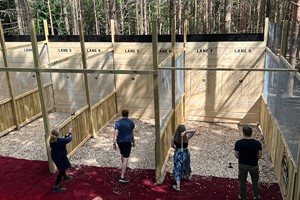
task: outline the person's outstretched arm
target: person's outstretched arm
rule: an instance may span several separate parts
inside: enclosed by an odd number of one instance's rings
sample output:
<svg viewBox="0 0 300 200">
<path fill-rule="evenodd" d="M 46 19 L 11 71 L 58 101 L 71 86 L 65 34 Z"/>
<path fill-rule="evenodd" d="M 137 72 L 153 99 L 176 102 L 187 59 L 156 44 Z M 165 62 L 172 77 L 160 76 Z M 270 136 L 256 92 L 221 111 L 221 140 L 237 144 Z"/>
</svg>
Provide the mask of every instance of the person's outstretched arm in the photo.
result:
<svg viewBox="0 0 300 200">
<path fill-rule="evenodd" d="M 181 133 L 181 136 L 184 136 L 185 135 L 187 139 L 188 140 L 193 137 L 196 132 L 196 129 L 190 129 L 188 130 L 187 130 Z"/>
</svg>

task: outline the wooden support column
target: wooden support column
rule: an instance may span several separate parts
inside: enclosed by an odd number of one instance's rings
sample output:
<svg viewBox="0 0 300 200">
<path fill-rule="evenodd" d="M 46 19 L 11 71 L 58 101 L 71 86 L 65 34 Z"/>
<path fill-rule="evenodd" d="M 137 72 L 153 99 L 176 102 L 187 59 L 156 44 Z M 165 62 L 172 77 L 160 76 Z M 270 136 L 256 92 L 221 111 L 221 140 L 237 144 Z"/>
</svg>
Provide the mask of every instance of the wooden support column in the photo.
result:
<svg viewBox="0 0 300 200">
<path fill-rule="evenodd" d="M 115 37 L 115 24 L 113 19 L 111 19 L 111 39 L 112 45 L 113 51 L 112 49 L 113 59 L 113 69 L 115 69 L 114 55 L 114 51 Z M 116 78 L 117 74 L 114 74 L 114 82 L 115 86 L 114 84 L 115 92 L 116 90 L 117 91 L 117 83 Z M 118 107 L 117 94 L 118 96 L 117 92 L 116 93 L 115 98 L 116 109 L 115 107 L 117 114 L 118 112 Z"/>
<path fill-rule="evenodd" d="M 39 91 L 39 93 L 41 108 L 44 125 L 45 135 L 45 140 L 47 153 L 48 159 L 49 169 L 50 173 L 54 173 L 55 169 L 54 164 L 51 158 L 51 153 L 49 141 L 50 135 L 50 129 L 48 115 L 47 109 L 45 103 L 45 98 L 43 84 L 42 77 L 39 71 L 38 70 L 40 67 L 40 60 L 37 42 L 35 30 L 34 20 L 31 20 L 30 24 L 29 25 L 30 33 L 32 48 L 34 63 L 34 64 L 36 71 L 36 78 Z"/>
<path fill-rule="evenodd" d="M 45 41 L 48 45 L 48 40 L 49 42 L 48 37 L 49 34 L 48 29 L 48 25 L 47 20 L 43 20 L 44 32 L 45 37 Z"/>
<path fill-rule="evenodd" d="M 162 161 L 161 157 L 162 153 L 161 154 L 160 135 L 160 120 L 159 99 L 159 86 L 158 73 L 155 73 L 153 76 L 153 82 L 154 96 L 154 100 L 155 128 L 155 161 L 156 179 L 156 183 L 158 183 L 161 175 L 160 170 L 160 166 L 162 165 Z M 152 41 L 153 61 L 153 70 L 158 71 L 158 52 L 157 48 L 158 44 L 157 27 L 157 21 L 153 19 L 152 24 Z"/>
<path fill-rule="evenodd" d="M 268 34 L 269 19 L 270 18 L 266 18 L 265 20 L 264 31 L 264 40 L 265 46 L 267 46 Z"/>
<path fill-rule="evenodd" d="M 12 108 L 15 124 L 18 130 L 20 129 L 20 123 L 18 119 L 17 113 L 16 102 L 14 95 L 11 79 L 10 75 L 8 71 L 4 72 L 6 73 L 7 85 L 8 85 L 9 93 L 10 96 L 12 101 Z M 5 67 L 8 68 L 7 53 L 6 45 L 5 41 L 3 28 L 0 20 L 0 40 L 2 48 L 3 59 Z"/>
<path fill-rule="evenodd" d="M 84 79 L 86 96 L 86 100 L 88 105 L 89 119 L 89 131 L 93 132 L 91 133 L 92 137 L 96 136 L 95 135 L 95 130 L 93 124 L 92 109 L 92 105 L 90 95 L 90 91 L 88 79 L 88 76 L 85 72 L 84 75 Z M 78 20 L 80 37 L 81 50 L 82 58 L 83 69 L 87 69 L 87 59 L 85 46 L 84 35 L 83 31 L 82 20 Z"/>
<path fill-rule="evenodd" d="M 172 108 L 174 116 L 172 122 L 172 126 L 173 130 L 176 130 L 176 111 L 175 113 L 176 107 L 176 75 L 177 71 L 175 70 L 173 70 L 171 71 L 172 75 Z M 176 31 L 175 24 L 175 18 L 173 18 L 171 22 L 171 39 L 172 57 L 172 68 L 176 68 L 176 50 L 175 46 L 176 44 L 176 40 L 175 29 Z"/>
<path fill-rule="evenodd" d="M 188 26 L 188 22 L 186 19 L 184 22 L 184 43 L 183 45 L 184 49 L 184 53 L 186 53 L 187 41 L 187 34 Z M 186 86 L 185 82 L 186 78 L 185 75 L 186 77 L 186 73 L 184 70 L 184 83 L 183 81 L 184 86 L 183 89 L 184 87 L 183 103 L 183 122 L 185 119 L 185 98 Z M 184 58 L 184 68 L 185 66 L 185 56 Z"/>
</svg>

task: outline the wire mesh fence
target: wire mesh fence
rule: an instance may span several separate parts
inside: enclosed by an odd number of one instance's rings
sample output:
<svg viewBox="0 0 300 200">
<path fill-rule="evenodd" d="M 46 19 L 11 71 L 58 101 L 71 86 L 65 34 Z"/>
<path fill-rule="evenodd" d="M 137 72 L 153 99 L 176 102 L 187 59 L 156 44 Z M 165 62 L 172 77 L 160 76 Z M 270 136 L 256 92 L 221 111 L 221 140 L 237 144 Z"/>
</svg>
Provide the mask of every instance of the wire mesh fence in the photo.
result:
<svg viewBox="0 0 300 200">
<path fill-rule="evenodd" d="M 299 121 L 300 115 L 300 78 L 297 74 L 290 72 L 265 72 L 264 91 L 264 96 L 268 104 L 273 116 L 275 117 L 279 125 L 280 129 L 289 148 L 293 158 L 297 164 L 297 157 L 299 145 L 300 131 L 300 125 Z M 277 60 L 269 55 L 269 53 L 266 53 L 266 68 L 289 68 L 281 60 Z"/>
</svg>

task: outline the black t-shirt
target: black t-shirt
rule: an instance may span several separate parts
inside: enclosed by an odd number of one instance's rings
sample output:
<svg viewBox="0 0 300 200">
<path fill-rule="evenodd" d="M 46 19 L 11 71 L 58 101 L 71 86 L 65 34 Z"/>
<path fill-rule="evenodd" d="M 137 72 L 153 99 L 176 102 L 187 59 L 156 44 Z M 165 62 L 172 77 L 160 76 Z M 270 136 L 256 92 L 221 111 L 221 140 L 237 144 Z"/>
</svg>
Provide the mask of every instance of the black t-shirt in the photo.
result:
<svg viewBox="0 0 300 200">
<path fill-rule="evenodd" d="M 181 143 L 179 143 L 175 141 L 174 142 L 174 143 L 176 147 L 177 148 L 181 148 Z M 188 147 L 188 143 L 183 143 L 183 147 L 184 149 Z"/>
<path fill-rule="evenodd" d="M 262 146 L 260 142 L 254 139 L 241 139 L 235 143 L 235 147 L 234 150 L 239 152 L 239 163 L 253 166 L 257 166 L 258 164 L 258 151 L 262 150 Z"/>
</svg>

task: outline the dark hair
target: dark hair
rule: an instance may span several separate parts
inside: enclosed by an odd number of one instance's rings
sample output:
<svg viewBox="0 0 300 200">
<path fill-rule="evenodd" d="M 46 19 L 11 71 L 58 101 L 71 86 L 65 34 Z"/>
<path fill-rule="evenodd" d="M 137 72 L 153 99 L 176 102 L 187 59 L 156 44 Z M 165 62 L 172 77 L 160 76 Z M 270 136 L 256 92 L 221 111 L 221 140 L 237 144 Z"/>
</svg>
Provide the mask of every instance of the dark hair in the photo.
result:
<svg viewBox="0 0 300 200">
<path fill-rule="evenodd" d="M 185 131 L 186 131 L 186 129 L 184 125 L 182 124 L 178 125 L 178 126 L 175 132 L 174 141 L 177 141 L 175 142 L 180 143 L 181 141 L 181 133 Z M 186 136 L 185 135 L 183 139 L 185 143 L 186 142 L 187 142 Z"/>
<path fill-rule="evenodd" d="M 252 135 L 252 128 L 250 126 L 246 125 L 244 126 L 243 127 L 243 134 L 244 132 L 245 136 L 249 136 L 248 137 Z"/>
<path fill-rule="evenodd" d="M 129 111 L 125 109 L 123 110 L 122 111 L 122 116 L 124 117 L 128 117 L 129 113 Z"/>
</svg>

